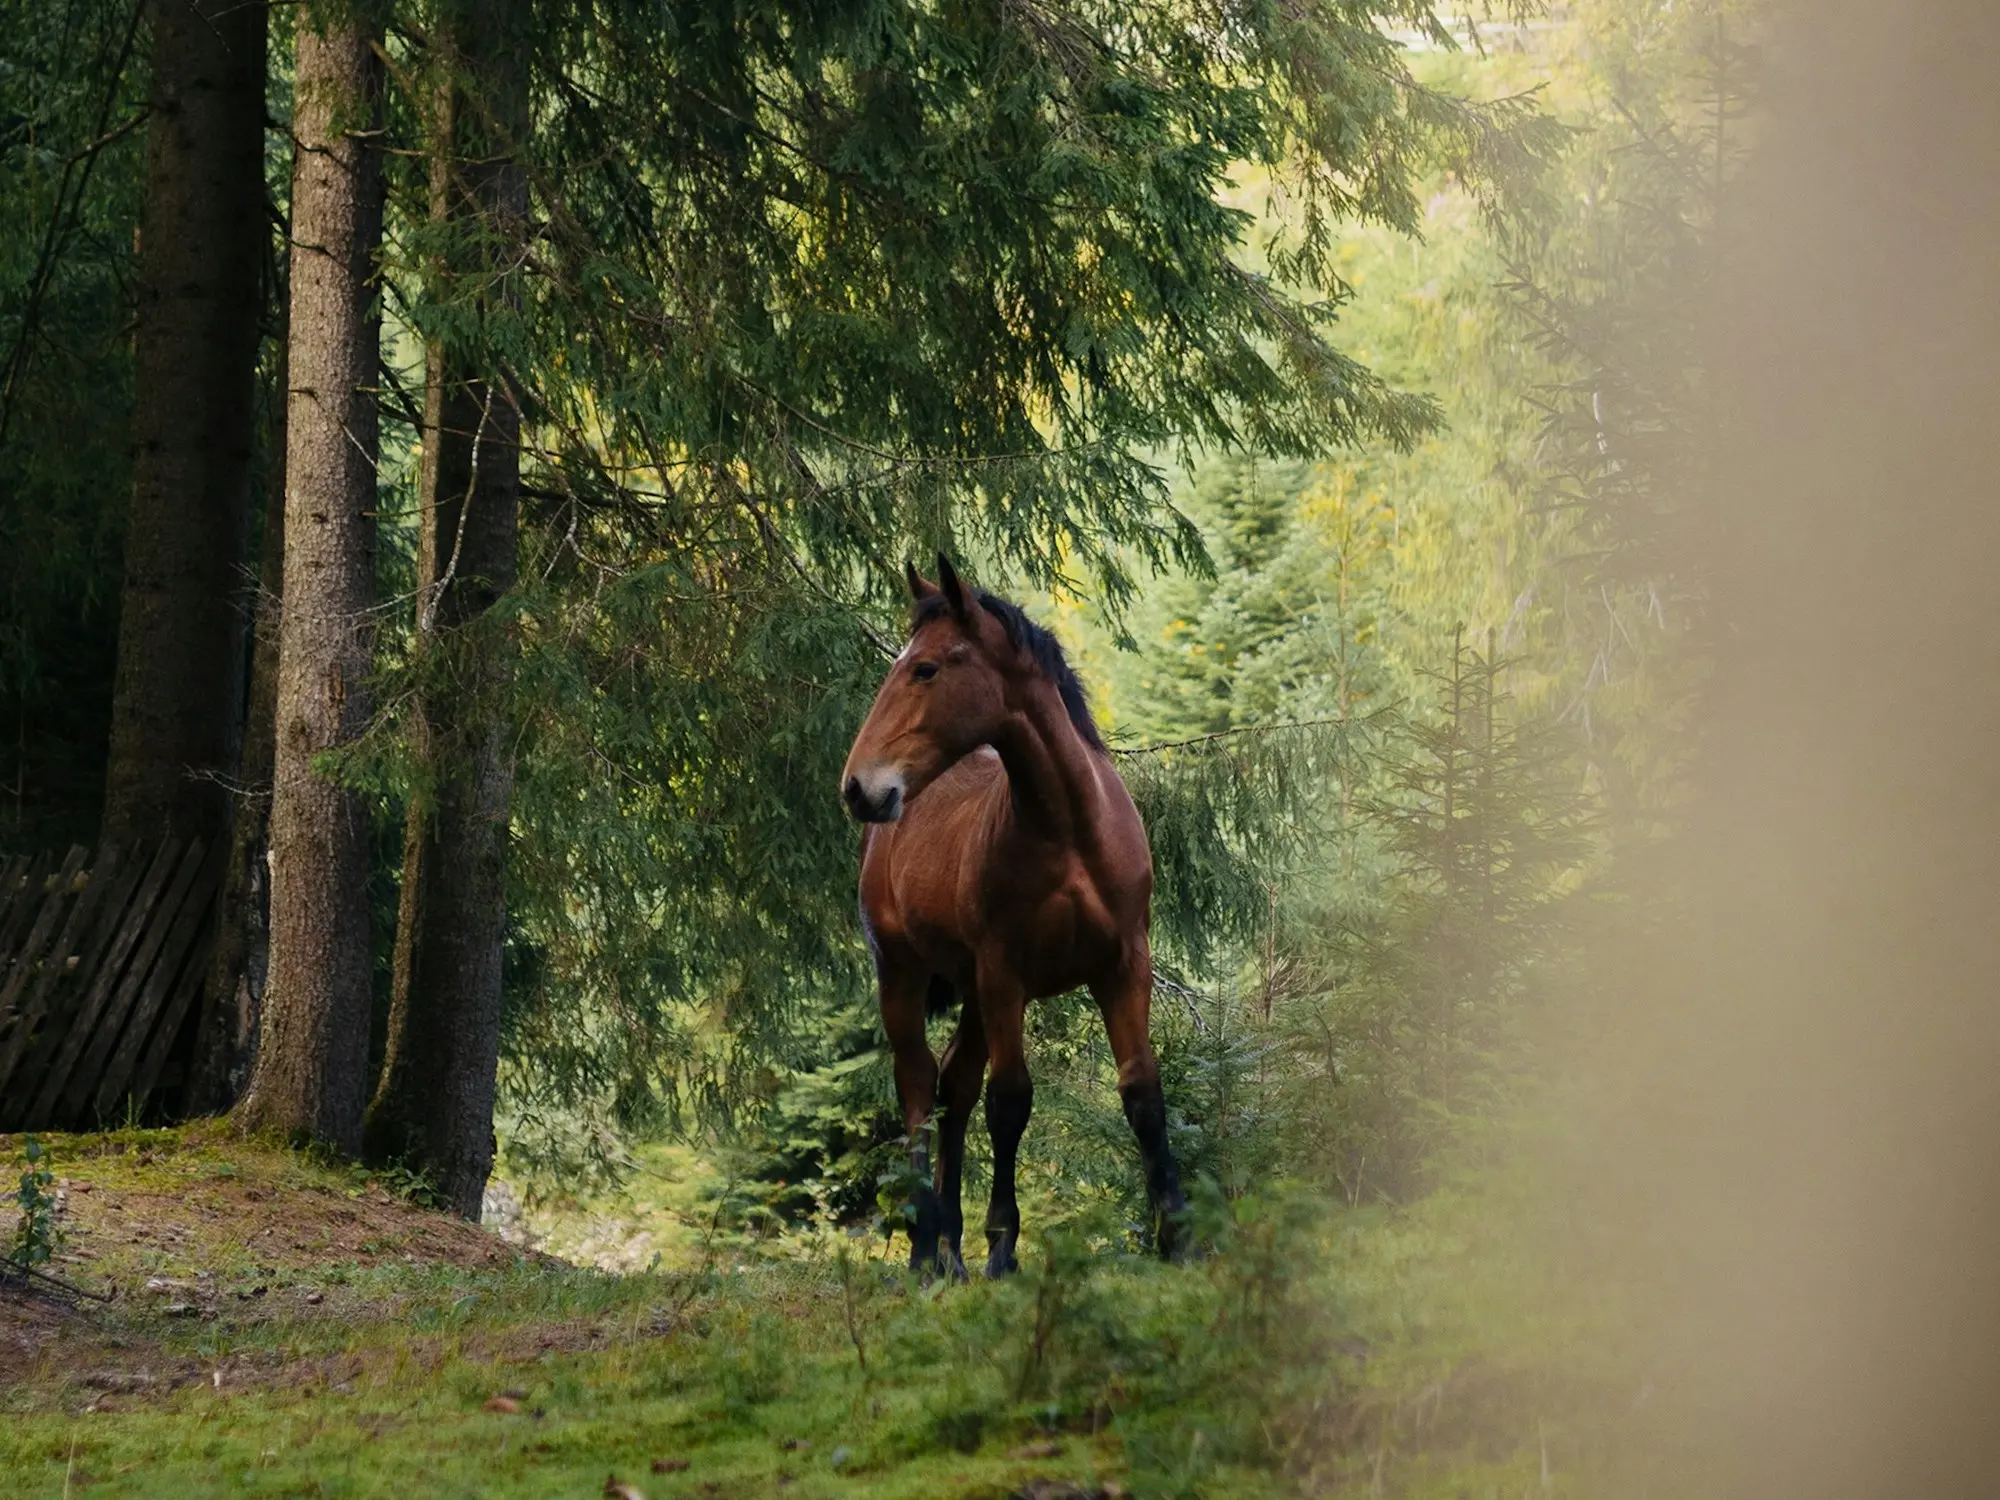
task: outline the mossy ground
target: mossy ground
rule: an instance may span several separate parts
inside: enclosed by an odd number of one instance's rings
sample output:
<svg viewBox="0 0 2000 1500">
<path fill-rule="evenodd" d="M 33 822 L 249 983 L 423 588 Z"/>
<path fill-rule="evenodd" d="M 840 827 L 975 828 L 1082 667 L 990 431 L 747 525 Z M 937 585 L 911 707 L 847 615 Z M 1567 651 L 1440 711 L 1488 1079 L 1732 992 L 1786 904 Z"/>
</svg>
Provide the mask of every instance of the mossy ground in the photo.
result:
<svg viewBox="0 0 2000 1500">
<path fill-rule="evenodd" d="M 1469 1247 L 1383 1220 L 1238 1208 L 1224 1249 L 1191 1268 L 1157 1266 L 1076 1224 L 1039 1241 L 1011 1282 L 923 1285 L 845 1242 L 816 1255 L 613 1275 L 534 1254 L 405 1201 L 381 1181 L 207 1126 L 53 1139 L 69 1241 L 54 1269 L 115 1299 L 74 1309 L 0 1292 L 0 1496 L 595 1496 L 614 1478 L 648 1496 L 1253 1496 L 1324 1493 L 1498 1496 L 1560 1494 L 1571 1429 L 1551 1416 L 1581 1407 L 1527 1332 L 1508 1329 L 1514 1352 L 1479 1345 L 1484 1323 L 1453 1267 Z"/>
</svg>

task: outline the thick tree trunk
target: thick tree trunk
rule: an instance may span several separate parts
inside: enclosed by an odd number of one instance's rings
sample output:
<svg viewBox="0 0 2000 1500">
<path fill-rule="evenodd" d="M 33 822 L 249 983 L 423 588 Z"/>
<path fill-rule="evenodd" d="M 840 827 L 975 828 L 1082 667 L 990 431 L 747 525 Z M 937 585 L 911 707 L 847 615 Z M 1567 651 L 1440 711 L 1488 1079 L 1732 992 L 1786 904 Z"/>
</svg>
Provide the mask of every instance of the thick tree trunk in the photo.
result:
<svg viewBox="0 0 2000 1500">
<path fill-rule="evenodd" d="M 508 821 L 513 776 L 502 700 L 510 667 L 508 638 L 488 612 L 515 581 L 521 419 L 515 392 L 496 363 L 492 339 L 437 336 L 428 350 L 417 621 L 420 688 L 415 712 L 419 784 L 408 810 L 387 1057 L 367 1126 L 367 1154 L 422 1170 L 457 1213 L 476 1219 L 494 1151 L 493 1114 L 500 1025 Z M 526 217 L 525 178 L 512 160 L 527 129 L 525 0 L 463 0 L 448 8 L 430 37 L 438 67 L 430 216 L 441 241 L 432 294 L 492 319 L 513 305 Z"/>
<path fill-rule="evenodd" d="M 105 836 L 124 842 L 171 833 L 214 839 L 228 816 L 226 781 L 235 773 L 241 712 L 249 507 L 262 249 L 265 241 L 263 162 L 266 6 L 237 0 L 160 0 L 152 6 L 152 64 L 146 185 L 137 300 L 133 491 L 124 549 L 125 570 L 104 813 Z"/>
<path fill-rule="evenodd" d="M 315 771 L 314 757 L 352 742 L 367 724 L 376 538 L 377 383 L 380 315 L 374 278 L 382 215 L 380 152 L 374 133 L 380 118 L 381 68 L 373 34 L 348 11 L 303 14 L 298 35 L 290 290 L 285 531 L 270 837 L 270 966 L 253 1077 L 237 1116 L 247 1125 L 306 1135 L 350 1152 L 359 1149 L 366 1094 L 371 962 L 366 817 L 362 800 Z"/>
</svg>

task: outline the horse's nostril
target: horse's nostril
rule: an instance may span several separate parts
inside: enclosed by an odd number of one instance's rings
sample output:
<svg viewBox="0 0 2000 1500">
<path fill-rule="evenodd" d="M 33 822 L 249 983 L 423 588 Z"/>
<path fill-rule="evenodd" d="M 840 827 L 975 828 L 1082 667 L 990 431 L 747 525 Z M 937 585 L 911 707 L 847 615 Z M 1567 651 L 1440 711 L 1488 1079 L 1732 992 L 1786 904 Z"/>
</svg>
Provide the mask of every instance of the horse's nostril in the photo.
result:
<svg viewBox="0 0 2000 1500">
<path fill-rule="evenodd" d="M 858 777 L 850 776 L 847 780 L 843 789 L 844 799 L 850 808 L 858 813 L 866 806 L 866 797 Z"/>
</svg>

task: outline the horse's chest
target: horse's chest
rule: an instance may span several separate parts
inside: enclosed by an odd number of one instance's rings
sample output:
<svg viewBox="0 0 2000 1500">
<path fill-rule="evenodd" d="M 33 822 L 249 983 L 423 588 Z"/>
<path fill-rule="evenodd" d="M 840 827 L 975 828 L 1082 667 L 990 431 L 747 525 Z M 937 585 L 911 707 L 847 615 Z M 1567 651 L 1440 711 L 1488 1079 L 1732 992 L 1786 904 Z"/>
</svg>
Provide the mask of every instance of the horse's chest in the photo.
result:
<svg viewBox="0 0 2000 1500">
<path fill-rule="evenodd" d="M 1074 859 L 1058 870 L 1042 872 L 1039 880 L 1000 872 L 986 893 L 987 931 L 1008 950 L 1032 993 L 1063 991 L 1085 981 L 1117 947 L 1117 929 L 1113 916 L 1088 871 Z"/>
</svg>

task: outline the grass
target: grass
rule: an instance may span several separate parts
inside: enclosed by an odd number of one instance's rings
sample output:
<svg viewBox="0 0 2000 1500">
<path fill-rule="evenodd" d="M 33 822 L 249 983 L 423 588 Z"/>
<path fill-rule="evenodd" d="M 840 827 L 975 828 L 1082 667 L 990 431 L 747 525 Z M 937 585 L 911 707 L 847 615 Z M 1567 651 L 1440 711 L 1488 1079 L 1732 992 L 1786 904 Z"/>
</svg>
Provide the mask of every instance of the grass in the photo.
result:
<svg viewBox="0 0 2000 1500">
<path fill-rule="evenodd" d="M 1565 1465 L 1582 1451 L 1558 1413 L 1589 1410 L 1597 1396 L 1552 1384 L 1570 1346 L 1537 1346 L 1545 1325 L 1505 1323 L 1480 1279 L 1516 1274 L 1462 1235 L 1420 1218 L 1344 1213 L 1285 1199 L 1207 1207 L 1221 1250 L 1192 1267 L 1164 1267 L 1120 1251 L 1112 1229 L 1077 1220 L 1040 1237 L 1010 1282 L 922 1285 L 837 1237 L 812 1255 L 616 1275 L 529 1254 L 409 1203 L 369 1177 L 206 1127 L 54 1139 L 69 1242 L 55 1269 L 118 1294 L 108 1306 L 69 1311 L 0 1293 L 0 1492 L 8 1496 L 589 1496 L 622 1481 L 646 1496 L 1270 1496 L 1325 1493 L 1494 1496 L 1563 1493 Z"/>
</svg>

